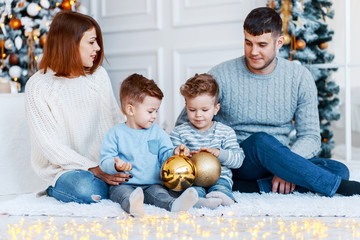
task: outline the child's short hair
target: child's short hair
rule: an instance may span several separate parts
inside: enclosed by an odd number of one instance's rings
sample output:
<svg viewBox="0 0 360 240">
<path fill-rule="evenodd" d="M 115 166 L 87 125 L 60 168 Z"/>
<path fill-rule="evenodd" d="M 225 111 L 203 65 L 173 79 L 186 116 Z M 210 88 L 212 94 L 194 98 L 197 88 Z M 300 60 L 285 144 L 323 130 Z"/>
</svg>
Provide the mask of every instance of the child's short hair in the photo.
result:
<svg viewBox="0 0 360 240">
<path fill-rule="evenodd" d="M 184 98 L 192 98 L 196 97 L 200 95 L 207 94 L 213 97 L 215 97 L 215 106 L 218 102 L 219 98 L 219 88 L 218 84 L 212 75 L 204 73 L 205 74 L 195 74 L 195 76 L 187 80 L 186 83 L 181 86 L 180 91 Z"/>
<path fill-rule="evenodd" d="M 132 105 L 142 103 L 145 97 L 148 96 L 157 98 L 161 100 L 164 96 L 160 88 L 156 84 L 153 80 L 150 80 L 141 75 L 135 73 L 127 77 L 122 83 L 120 89 L 120 98 L 121 108 L 124 113 L 125 111 L 126 105 L 130 104 Z"/>
</svg>

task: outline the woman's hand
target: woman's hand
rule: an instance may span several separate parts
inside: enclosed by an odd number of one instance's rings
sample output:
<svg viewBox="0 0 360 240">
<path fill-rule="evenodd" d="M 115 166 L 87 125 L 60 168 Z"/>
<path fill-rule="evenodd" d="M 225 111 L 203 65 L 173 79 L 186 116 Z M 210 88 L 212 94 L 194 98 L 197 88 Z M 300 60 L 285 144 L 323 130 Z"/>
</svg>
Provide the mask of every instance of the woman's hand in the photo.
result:
<svg viewBox="0 0 360 240">
<path fill-rule="evenodd" d="M 119 173 L 112 175 L 106 173 L 101 170 L 99 166 L 89 169 L 90 173 L 91 172 L 97 177 L 105 182 L 110 185 L 118 185 L 122 183 L 123 182 L 128 182 L 129 178 L 132 178 L 132 175 L 130 174 L 123 173 Z"/>
</svg>

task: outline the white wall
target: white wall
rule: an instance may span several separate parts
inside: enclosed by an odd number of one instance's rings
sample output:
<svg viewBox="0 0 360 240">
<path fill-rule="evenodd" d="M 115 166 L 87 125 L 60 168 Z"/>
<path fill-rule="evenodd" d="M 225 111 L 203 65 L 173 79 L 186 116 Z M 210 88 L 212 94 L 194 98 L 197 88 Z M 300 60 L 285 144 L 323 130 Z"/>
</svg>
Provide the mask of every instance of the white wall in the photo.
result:
<svg viewBox="0 0 360 240">
<path fill-rule="evenodd" d="M 333 39 L 329 44 L 329 50 L 335 54 L 335 58 L 333 63 L 339 67 L 338 71 L 332 75 L 334 80 L 340 87 L 340 107 L 341 117 L 339 121 L 333 123 L 333 127 L 336 145 L 339 146 L 345 144 L 345 103 L 346 103 L 345 99 L 346 95 L 345 90 L 345 44 L 346 40 L 345 31 L 345 19 L 346 15 L 345 10 L 345 1 L 337 1 L 333 1 L 333 8 L 335 12 L 334 19 L 326 19 L 330 26 L 335 32 Z M 352 130 L 352 145 L 357 148 L 360 148 L 360 95 L 358 94 L 360 90 L 360 44 L 358 44 L 358 39 L 360 39 L 360 33 L 358 30 L 358 23 L 360 20 L 360 15 L 357 13 L 360 8 L 360 1 L 356 0 L 349 0 L 350 4 L 350 34 L 349 38 L 350 48 L 349 77 L 351 89 L 351 112 L 352 116 L 351 118 L 352 122 L 351 126 Z"/>
<path fill-rule="evenodd" d="M 114 93 L 118 96 L 118 90 L 122 80 L 131 73 L 136 72 L 155 80 L 164 92 L 165 96 L 159 115 L 159 123 L 170 132 L 178 114 L 182 108 L 183 101 L 178 89 L 184 81 L 195 73 L 207 72 L 210 67 L 224 60 L 243 55 L 243 37 L 242 26 L 244 18 L 250 10 L 256 7 L 266 5 L 267 0 L 120 0 L 81 0 L 81 3 L 89 9 L 89 13 L 97 19 L 103 30 L 106 56 L 110 64 L 103 64 L 108 69 L 114 88 Z M 344 122 L 344 98 L 345 73 L 344 69 L 345 55 L 345 6 L 344 1 L 334 1 L 332 9 L 336 12 L 334 19 L 324 19 L 335 32 L 333 41 L 329 42 L 328 50 L 336 55 L 333 63 L 340 66 L 338 72 L 333 75 L 333 79 L 341 86 L 341 105 L 342 119 L 334 125 L 336 143 L 343 144 L 345 139 Z M 360 44 L 356 44 L 360 36 L 357 24 L 351 24 L 351 66 L 350 73 L 353 91 L 357 92 L 360 87 L 360 68 L 356 64 L 360 64 Z M 351 23 L 357 23 L 360 17 L 357 12 L 360 7 L 360 0 L 351 0 Z M 360 141 L 355 125 L 353 143 L 360 146 Z M 354 105 L 360 101 L 360 97 L 354 94 L 352 98 Z M 357 116 L 352 123 L 356 123 Z"/>
<path fill-rule="evenodd" d="M 243 54 L 243 20 L 253 7 L 266 6 L 266 0 L 120 0 L 89 0 L 81 2 L 89 7 L 90 12 L 98 21 L 103 31 L 105 53 L 110 65 L 104 64 L 110 75 L 116 97 L 122 80 L 127 76 L 135 72 L 139 73 L 156 81 L 165 94 L 164 100 L 159 112 L 159 124 L 169 131 L 173 128 L 174 123 L 183 106 L 183 100 L 179 92 L 179 87 L 190 77 L 197 73 L 207 72 L 213 66 L 225 60 L 237 57 Z"/>
</svg>

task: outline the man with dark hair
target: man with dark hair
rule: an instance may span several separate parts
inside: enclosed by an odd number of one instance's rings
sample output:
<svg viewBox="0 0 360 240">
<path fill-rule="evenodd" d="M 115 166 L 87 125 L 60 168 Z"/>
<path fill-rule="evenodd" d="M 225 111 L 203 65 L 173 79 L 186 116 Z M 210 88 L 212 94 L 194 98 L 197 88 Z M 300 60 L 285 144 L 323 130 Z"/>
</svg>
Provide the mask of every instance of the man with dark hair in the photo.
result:
<svg viewBox="0 0 360 240">
<path fill-rule="evenodd" d="M 244 56 L 222 63 L 212 68 L 208 73 L 214 76 L 220 87 L 219 100 L 221 107 L 214 119 L 231 127 L 235 130 L 238 141 L 246 156 L 241 168 L 233 170 L 234 189 L 243 192 L 269 192 L 290 193 L 295 190 L 300 192 L 311 191 L 323 194 L 330 197 L 337 193 L 347 196 L 360 194 L 360 182 L 349 181 L 349 169 L 343 164 L 334 160 L 318 158 L 316 156 L 320 149 L 320 131 L 317 104 L 317 90 L 311 73 L 303 66 L 276 56 L 277 52 L 282 46 L 285 38 L 281 35 L 282 29 L 282 20 L 276 11 L 267 7 L 253 9 L 244 21 L 245 51 Z M 290 147 L 289 135 L 294 126 L 296 131 L 296 139 Z M 186 121 L 186 112 L 182 111 L 176 124 Z"/>
</svg>

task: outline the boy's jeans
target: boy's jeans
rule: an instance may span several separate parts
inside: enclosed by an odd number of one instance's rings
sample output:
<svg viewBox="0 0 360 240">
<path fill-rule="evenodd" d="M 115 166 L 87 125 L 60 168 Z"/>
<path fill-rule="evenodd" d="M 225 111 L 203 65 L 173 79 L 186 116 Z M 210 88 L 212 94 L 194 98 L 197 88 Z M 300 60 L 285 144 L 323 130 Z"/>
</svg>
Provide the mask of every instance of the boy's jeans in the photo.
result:
<svg viewBox="0 0 360 240">
<path fill-rule="evenodd" d="M 259 132 L 252 135 L 240 144 L 243 149 L 245 154 L 245 158 L 241 168 L 233 170 L 233 178 L 243 180 L 257 180 L 261 192 L 271 192 L 272 188 L 272 178 L 274 174 L 284 180 L 297 185 L 296 190 L 303 192 L 305 189 L 331 197 L 335 194 L 340 184 L 342 178 L 348 180 L 349 178 L 349 169 L 343 164 L 334 160 L 318 158 L 306 159 L 292 152 L 289 148 L 285 146 L 272 136 L 263 132 Z"/>
<path fill-rule="evenodd" d="M 123 210 L 129 213 L 130 209 L 130 205 L 129 200 L 130 195 L 137 187 L 141 187 L 143 189 L 144 197 L 144 203 L 153 205 L 159 207 L 163 208 L 169 211 L 171 210 L 172 203 L 177 199 L 169 195 L 169 191 L 163 186 L 158 184 L 150 185 L 139 185 L 121 184 L 117 186 L 110 186 L 109 192 L 109 196 L 111 200 L 120 204 Z"/>
<path fill-rule="evenodd" d="M 210 187 L 206 188 L 201 187 L 192 185 L 194 186 L 191 186 L 196 189 L 199 197 L 206 198 L 206 194 L 211 192 L 213 191 L 217 191 L 221 192 L 225 194 L 229 197 L 235 201 L 235 199 L 232 193 L 232 186 L 229 182 L 229 181 L 225 179 L 220 177 L 216 183 Z"/>
<path fill-rule="evenodd" d="M 106 199 L 108 195 L 108 186 L 105 182 L 94 176 L 93 172 L 81 170 L 73 170 L 75 171 L 70 171 L 63 174 L 59 177 L 54 187 L 53 186 L 49 186 L 46 191 L 48 195 L 57 199 L 64 202 L 72 202 L 83 203 L 88 204 L 97 202 L 102 199 Z"/>
</svg>

